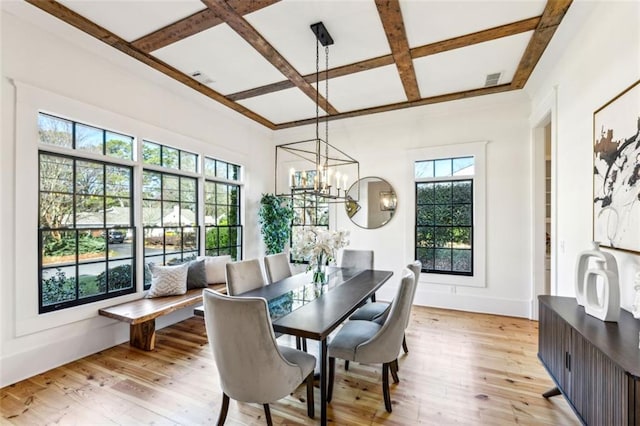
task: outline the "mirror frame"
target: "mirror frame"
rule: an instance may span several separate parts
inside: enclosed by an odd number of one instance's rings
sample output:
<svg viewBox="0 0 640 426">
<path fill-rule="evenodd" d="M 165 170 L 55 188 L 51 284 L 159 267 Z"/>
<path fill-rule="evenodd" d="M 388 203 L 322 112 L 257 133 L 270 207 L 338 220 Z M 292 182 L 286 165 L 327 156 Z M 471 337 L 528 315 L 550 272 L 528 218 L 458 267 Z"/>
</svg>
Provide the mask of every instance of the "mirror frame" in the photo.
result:
<svg viewBox="0 0 640 426">
<path fill-rule="evenodd" d="M 352 198 L 346 201 L 345 202 L 345 212 L 353 224 L 363 229 L 378 229 L 388 224 L 395 215 L 397 208 L 397 193 L 391 184 L 386 180 L 377 176 L 366 176 L 359 179 L 352 184 L 346 192 L 346 197 L 351 194 L 358 193 L 358 201 L 356 201 Z M 388 206 L 379 199 L 377 204 L 380 206 L 380 212 L 390 212 L 389 218 L 383 221 L 378 226 L 368 226 L 368 215 L 367 218 L 367 224 L 363 225 L 357 222 L 353 218 L 354 215 L 360 211 L 362 207 L 363 195 L 367 193 L 367 191 L 363 191 L 360 187 L 361 184 L 368 181 L 378 181 L 387 185 L 390 190 L 388 191 L 381 191 L 381 194 L 388 194 L 392 206 Z M 365 201 L 370 204 L 367 196 Z"/>
</svg>

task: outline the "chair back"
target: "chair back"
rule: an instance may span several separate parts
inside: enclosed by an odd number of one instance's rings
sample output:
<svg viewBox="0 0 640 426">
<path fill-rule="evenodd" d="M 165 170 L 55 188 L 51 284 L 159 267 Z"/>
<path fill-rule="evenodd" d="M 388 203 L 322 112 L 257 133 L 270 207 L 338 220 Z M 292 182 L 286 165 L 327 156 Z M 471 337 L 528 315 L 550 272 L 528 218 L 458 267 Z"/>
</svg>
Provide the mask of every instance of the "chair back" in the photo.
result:
<svg viewBox="0 0 640 426">
<path fill-rule="evenodd" d="M 359 345 L 356 349 L 355 361 L 365 363 L 383 363 L 390 362 L 396 359 L 400 350 L 404 336 L 404 332 L 410 313 L 415 284 L 415 274 L 410 270 L 405 268 L 402 273 L 401 281 L 396 294 L 391 304 L 386 320 L 378 332 L 369 340 Z"/>
<path fill-rule="evenodd" d="M 287 395 L 305 379 L 301 367 L 286 361 L 278 347 L 269 315 L 266 300 L 262 298 L 234 297 L 221 294 L 206 288 L 203 292 L 203 300 L 207 335 L 220 378 L 221 387 L 224 393 L 234 400 L 265 404 L 278 400 Z"/>
<path fill-rule="evenodd" d="M 226 263 L 226 272 L 227 294 L 233 296 L 265 286 L 266 284 L 261 268 L 260 263 L 258 259 L 253 259 L 249 260 Z"/>
<path fill-rule="evenodd" d="M 414 301 L 417 288 L 421 272 L 422 264 L 420 260 L 416 260 L 408 265 L 407 264 L 407 268 L 412 271 L 414 275 L 415 281 L 413 288 L 413 294 L 411 298 L 411 306 L 413 306 L 413 301 Z M 407 328 L 410 320 L 410 313 L 406 319 L 405 329 Z"/>
<path fill-rule="evenodd" d="M 264 257 L 264 264 L 268 282 L 271 283 L 281 280 L 288 277 L 292 276 L 292 274 L 287 255 L 284 253 L 276 253 L 278 254 L 269 255 Z"/>
<path fill-rule="evenodd" d="M 371 250 L 364 250 L 344 249 L 342 252 L 342 256 L 341 260 L 340 267 L 347 268 L 351 268 L 367 270 L 374 270 L 374 252 Z"/>
</svg>

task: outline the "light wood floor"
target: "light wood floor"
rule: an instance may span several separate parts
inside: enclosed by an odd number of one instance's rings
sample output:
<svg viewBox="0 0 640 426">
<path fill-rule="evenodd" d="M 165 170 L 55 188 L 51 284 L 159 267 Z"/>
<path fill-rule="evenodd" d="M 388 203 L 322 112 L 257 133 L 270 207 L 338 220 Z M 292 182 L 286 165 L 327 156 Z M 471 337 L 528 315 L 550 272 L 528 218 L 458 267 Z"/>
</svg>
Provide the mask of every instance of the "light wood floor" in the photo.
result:
<svg viewBox="0 0 640 426">
<path fill-rule="evenodd" d="M 399 356 L 400 383 L 391 385 L 392 413 L 385 412 L 382 395 L 380 367 L 352 363 L 347 373 L 341 361 L 337 362 L 334 398 L 329 407 L 328 415 L 333 424 L 347 425 L 450 425 L 504 425 L 517 424 L 540 425 L 578 425 L 578 421 L 562 397 L 546 400 L 540 395 L 553 385 L 537 358 L 537 322 L 522 319 L 419 307 L 414 307 L 411 324 L 406 335 L 410 353 Z M 217 373 L 207 342 L 203 321 L 199 318 L 192 318 L 159 331 L 156 351 L 146 352 L 130 348 L 128 344 L 122 344 L 0 390 L 2 416 L 0 423 L 22 425 L 67 424 L 86 425 L 128 425 L 141 424 L 170 425 L 215 424 L 221 401 Z M 314 421 L 306 417 L 305 389 L 303 385 L 292 395 L 270 406 L 275 424 L 315 424 L 319 422 L 319 407 Z M 264 425 L 262 406 L 238 402 L 231 400 L 226 425 Z"/>
</svg>

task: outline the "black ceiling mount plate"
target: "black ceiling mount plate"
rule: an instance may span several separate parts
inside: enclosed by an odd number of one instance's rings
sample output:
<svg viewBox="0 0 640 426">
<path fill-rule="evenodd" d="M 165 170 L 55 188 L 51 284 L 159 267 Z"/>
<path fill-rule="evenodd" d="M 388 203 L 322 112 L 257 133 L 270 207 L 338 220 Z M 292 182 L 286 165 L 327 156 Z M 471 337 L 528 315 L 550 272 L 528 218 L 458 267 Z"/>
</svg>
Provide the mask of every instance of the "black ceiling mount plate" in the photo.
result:
<svg viewBox="0 0 640 426">
<path fill-rule="evenodd" d="M 317 40 L 324 46 L 332 45 L 334 42 L 331 36 L 322 22 L 317 22 L 319 23 L 312 24 L 310 27 L 316 36 Z"/>
</svg>

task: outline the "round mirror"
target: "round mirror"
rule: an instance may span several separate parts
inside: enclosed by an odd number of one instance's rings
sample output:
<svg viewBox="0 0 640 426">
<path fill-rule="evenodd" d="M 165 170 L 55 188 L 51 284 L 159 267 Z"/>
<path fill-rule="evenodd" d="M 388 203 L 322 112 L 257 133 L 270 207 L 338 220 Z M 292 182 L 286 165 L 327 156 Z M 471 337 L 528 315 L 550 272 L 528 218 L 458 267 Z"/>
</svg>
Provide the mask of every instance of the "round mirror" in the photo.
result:
<svg viewBox="0 0 640 426">
<path fill-rule="evenodd" d="M 367 229 L 373 229 L 381 227 L 387 223 L 393 216 L 396 210 L 397 200 L 396 194 L 393 188 L 388 182 L 381 178 L 377 177 L 364 177 L 355 182 L 349 189 L 347 193 L 348 200 L 345 203 L 345 211 L 353 223 L 360 227 Z"/>
</svg>

